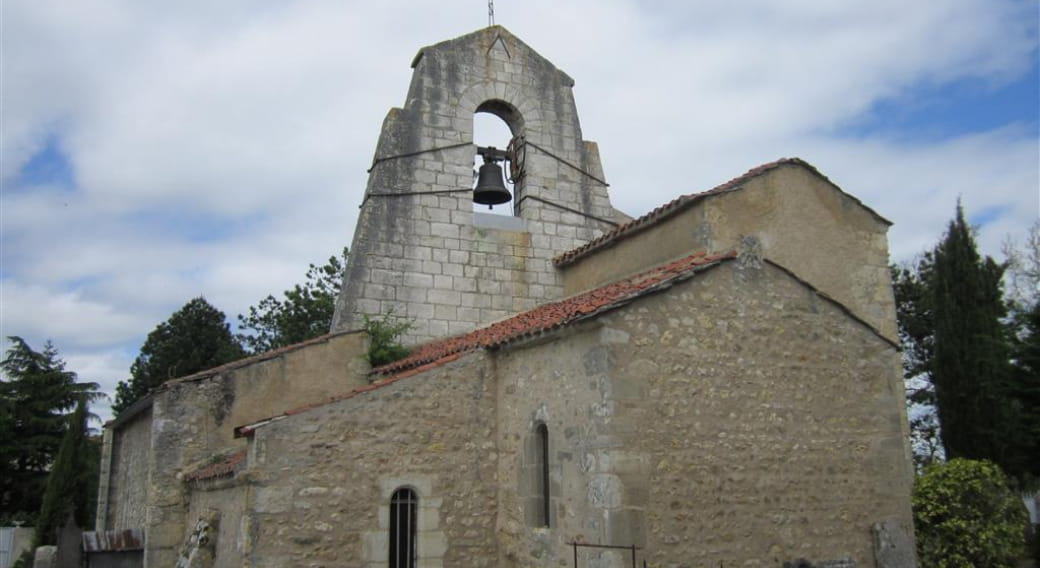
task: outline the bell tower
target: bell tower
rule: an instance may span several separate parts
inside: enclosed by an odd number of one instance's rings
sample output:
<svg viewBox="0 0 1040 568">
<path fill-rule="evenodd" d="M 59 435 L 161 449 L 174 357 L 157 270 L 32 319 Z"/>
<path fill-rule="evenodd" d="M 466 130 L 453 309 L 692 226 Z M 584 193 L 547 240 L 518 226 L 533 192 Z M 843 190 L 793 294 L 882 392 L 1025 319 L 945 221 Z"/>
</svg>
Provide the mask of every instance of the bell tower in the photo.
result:
<svg viewBox="0 0 1040 568">
<path fill-rule="evenodd" d="M 410 339 L 420 341 L 464 332 L 562 296 L 561 278 L 550 261 L 554 256 L 583 244 L 628 219 L 611 206 L 596 144 L 583 140 L 573 95 L 573 80 L 501 26 L 493 26 L 419 50 L 412 63 L 413 73 L 404 108 L 392 108 L 384 121 L 375 153 L 332 326 L 333 331 L 359 328 L 364 314 L 375 316 L 392 312 L 415 322 Z M 473 114 L 492 113 L 506 122 L 513 136 L 506 148 L 477 147 L 473 142 Z M 512 216 L 484 214 L 474 209 L 474 159 L 479 153 L 484 159 L 476 201 L 510 209 Z M 512 194 L 493 180 L 495 171 L 487 166 L 502 167 L 514 183 Z"/>
</svg>

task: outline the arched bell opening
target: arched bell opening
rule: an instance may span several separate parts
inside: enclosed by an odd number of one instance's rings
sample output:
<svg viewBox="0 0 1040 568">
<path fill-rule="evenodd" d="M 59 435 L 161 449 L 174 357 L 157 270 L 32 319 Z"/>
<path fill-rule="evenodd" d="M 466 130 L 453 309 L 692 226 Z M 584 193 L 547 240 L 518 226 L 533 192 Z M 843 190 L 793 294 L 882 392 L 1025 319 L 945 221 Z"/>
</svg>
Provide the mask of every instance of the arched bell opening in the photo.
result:
<svg viewBox="0 0 1040 568">
<path fill-rule="evenodd" d="M 478 148 L 474 158 L 473 211 L 511 216 L 517 215 L 517 193 L 522 175 L 522 161 L 517 152 L 518 141 L 523 139 L 517 136 L 523 129 L 523 120 L 518 111 L 510 104 L 500 100 L 489 100 L 478 106 L 474 114 L 473 141 Z"/>
</svg>

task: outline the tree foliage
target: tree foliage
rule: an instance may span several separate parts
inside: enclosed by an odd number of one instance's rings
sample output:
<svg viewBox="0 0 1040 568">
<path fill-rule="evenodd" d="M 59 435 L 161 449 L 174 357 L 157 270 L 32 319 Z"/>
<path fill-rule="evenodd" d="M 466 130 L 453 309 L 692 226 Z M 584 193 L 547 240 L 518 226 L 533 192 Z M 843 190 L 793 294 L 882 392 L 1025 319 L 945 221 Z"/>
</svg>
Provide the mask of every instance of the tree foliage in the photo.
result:
<svg viewBox="0 0 1040 568">
<path fill-rule="evenodd" d="M 933 271 L 930 277 L 934 317 L 932 361 L 929 368 L 935 389 L 942 439 L 948 458 L 992 459 L 1006 468 L 1013 456 L 1005 441 L 1014 434 L 1014 408 L 1009 408 L 1010 355 L 1008 330 L 1003 322 L 1008 312 L 1002 296 L 1001 281 L 1005 267 L 989 257 L 981 258 L 970 229 L 965 221 L 962 208 L 958 205 L 955 218 L 950 222 L 945 236 L 935 251 Z"/>
<path fill-rule="evenodd" d="M 946 463 L 937 462 L 927 467 L 923 474 L 916 478 L 912 499 L 918 553 L 922 566 L 935 568 L 1012 567 L 1024 552 L 1027 515 L 1020 498 L 1009 487 L 1006 479 L 998 467 L 991 462 L 960 459 L 954 459 Z"/>
<path fill-rule="evenodd" d="M 169 379 L 185 376 L 239 359 L 245 354 L 243 348 L 231 332 L 224 313 L 211 305 L 202 296 L 191 300 L 154 329 L 147 337 L 130 369 L 131 379 L 118 383 L 113 412 L 120 413 L 136 400 Z"/>
<path fill-rule="evenodd" d="M 239 329 L 244 332 L 238 336 L 243 345 L 252 353 L 259 353 L 286 346 L 328 333 L 330 329 L 336 300 L 340 290 L 344 268 L 348 257 L 348 249 L 344 247 L 339 257 L 331 256 L 323 266 L 310 264 L 306 274 L 306 281 L 284 292 L 280 299 L 270 295 L 260 301 L 258 305 L 249 307 L 248 315 L 238 315 Z"/>
<path fill-rule="evenodd" d="M 93 513 L 95 509 L 97 477 L 100 455 L 88 436 L 88 413 L 86 400 L 81 400 L 70 418 L 57 455 L 47 479 L 39 516 L 35 525 L 33 548 L 45 545 L 56 544 L 56 531 L 65 524 L 70 515 L 78 527 L 85 528 L 93 526 Z"/>
<path fill-rule="evenodd" d="M 55 347 L 48 341 L 41 352 L 34 351 L 21 337 L 13 336 L 8 338 L 11 344 L 0 366 L 4 376 L 0 383 L 0 515 L 9 520 L 31 520 L 39 510 L 48 471 L 57 454 L 69 424 L 68 414 L 79 401 L 94 401 L 104 396 L 95 382 L 78 382 L 76 373 L 67 370 Z"/>
<path fill-rule="evenodd" d="M 376 318 L 371 317 L 367 314 L 363 315 L 364 327 L 369 336 L 370 342 L 368 358 L 372 368 L 388 364 L 406 357 L 410 350 L 401 344 L 400 337 L 413 327 L 413 322 L 408 320 L 400 320 L 394 317 L 394 313 L 390 312 Z"/>
<path fill-rule="evenodd" d="M 1039 473 L 1037 436 L 1040 407 L 1037 403 L 1038 365 L 1033 363 L 1040 334 L 1033 333 L 1028 314 L 1037 307 L 1036 295 L 1015 294 L 1017 302 L 1004 299 L 1002 280 L 1007 265 L 979 254 L 971 229 L 965 221 L 960 204 L 939 245 L 912 264 L 892 268 L 900 336 L 904 351 L 904 367 L 914 456 L 919 466 L 941 456 L 992 460 L 1024 487 L 1035 486 Z M 1040 274 L 1021 269 L 1026 263 L 1010 262 L 1013 272 Z M 1040 250 L 1019 258 L 1040 258 Z M 1032 241 L 1040 245 L 1040 237 Z"/>
</svg>

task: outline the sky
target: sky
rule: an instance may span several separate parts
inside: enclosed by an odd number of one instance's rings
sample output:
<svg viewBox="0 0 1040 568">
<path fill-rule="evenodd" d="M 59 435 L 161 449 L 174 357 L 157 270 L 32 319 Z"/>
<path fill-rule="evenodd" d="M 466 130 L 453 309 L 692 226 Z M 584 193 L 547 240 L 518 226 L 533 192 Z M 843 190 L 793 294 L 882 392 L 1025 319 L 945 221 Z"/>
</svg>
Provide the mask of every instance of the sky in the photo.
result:
<svg viewBox="0 0 1040 568">
<path fill-rule="evenodd" d="M 391 107 L 403 105 L 414 56 L 421 47 L 469 33 L 489 24 L 486 0 L 400 0 L 396 2 L 243 0 L 162 2 L 13 0 L 0 2 L 0 336 L 19 335 L 38 349 L 50 338 L 72 371 L 114 393 L 149 331 L 193 297 L 202 296 L 234 320 L 250 306 L 303 280 L 308 263 L 322 263 L 350 242 L 382 120 Z M 584 138 L 598 143 L 614 206 L 636 217 L 678 196 L 710 189 L 760 164 L 784 157 L 801 157 L 894 224 L 889 233 L 892 261 L 905 261 L 936 244 L 960 199 L 984 252 L 999 257 L 1006 238 L 1021 242 L 1040 214 L 1040 85 L 1038 54 L 1039 4 L 1034 0 L 945 0 L 941 2 L 794 0 L 639 1 L 635 0 L 498 0 L 494 23 L 504 26 L 575 79 L 575 94 Z"/>
</svg>

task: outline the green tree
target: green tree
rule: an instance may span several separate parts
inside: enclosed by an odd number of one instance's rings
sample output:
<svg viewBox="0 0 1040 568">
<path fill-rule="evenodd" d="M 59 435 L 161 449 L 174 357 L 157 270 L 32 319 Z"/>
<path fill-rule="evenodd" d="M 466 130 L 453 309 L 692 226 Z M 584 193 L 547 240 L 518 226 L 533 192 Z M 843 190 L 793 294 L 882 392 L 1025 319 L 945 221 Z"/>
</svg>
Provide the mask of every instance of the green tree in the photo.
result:
<svg viewBox="0 0 1040 568">
<path fill-rule="evenodd" d="M 239 359 L 245 354 L 240 344 L 231 332 L 224 313 L 212 306 L 202 296 L 191 300 L 154 329 L 147 337 L 130 370 L 131 378 L 127 381 L 119 381 L 113 411 L 120 413 L 136 400 L 169 379 L 185 376 Z"/>
<path fill-rule="evenodd" d="M 93 401 L 104 396 L 95 382 L 79 382 L 75 373 L 67 370 L 55 347 L 48 341 L 41 352 L 34 351 L 21 337 L 13 336 L 8 338 L 11 344 L 0 366 L 4 376 L 0 382 L 0 515 L 10 520 L 31 520 L 39 510 L 47 475 L 68 427 L 68 414 L 80 400 Z"/>
<path fill-rule="evenodd" d="M 1020 413 L 1016 439 L 1018 446 L 1015 454 L 1022 457 L 1016 474 L 1025 489 L 1040 489 L 1040 220 L 1031 227 L 1024 249 L 1019 249 L 1008 244 L 1005 248 L 1009 266 L 1009 291 L 1013 330 L 1012 367 L 1009 393 Z"/>
<path fill-rule="evenodd" d="M 1018 495 L 1009 488 L 1006 478 L 997 466 L 991 462 L 960 459 L 954 459 L 946 463 L 937 462 L 931 465 L 915 481 L 912 500 L 918 554 L 922 567 L 937 568 L 1012 567 L 1024 552 L 1026 512 Z"/>
<path fill-rule="evenodd" d="M 340 290 L 344 268 L 348 257 L 348 249 L 344 247 L 340 257 L 331 256 L 326 264 L 319 266 L 310 264 L 306 274 L 306 281 L 284 292 L 281 299 L 269 295 L 256 306 L 251 306 L 247 315 L 238 315 L 239 329 L 245 332 L 238 335 L 241 342 L 251 353 L 259 353 L 286 346 L 328 333 L 330 329 L 336 300 Z"/>
<path fill-rule="evenodd" d="M 67 519 L 71 516 L 79 527 L 86 528 L 93 526 L 93 501 L 96 497 L 98 454 L 93 448 L 88 435 L 88 402 L 82 398 L 70 418 L 57 455 L 48 476 L 39 516 L 35 525 L 33 548 L 45 545 L 56 544 L 56 530 L 65 525 Z"/>
<path fill-rule="evenodd" d="M 899 336 L 903 350 L 902 357 L 913 457 L 918 469 L 943 456 L 942 445 L 939 436 L 939 425 L 935 405 L 935 392 L 931 377 L 931 370 L 934 334 L 934 317 L 933 296 L 930 280 L 933 262 L 932 253 L 927 253 L 914 262 L 891 267 Z"/>
<path fill-rule="evenodd" d="M 989 257 L 981 258 L 971 231 L 964 218 L 962 207 L 958 204 L 955 217 L 950 223 L 944 237 L 935 250 L 930 282 L 934 323 L 931 363 L 928 367 L 934 387 L 943 444 L 949 458 L 990 459 L 1010 470 L 1016 468 L 1014 450 L 1007 442 L 1016 437 L 1017 406 L 1009 396 L 1010 366 L 1010 333 L 1004 322 L 1007 312 L 1002 295 L 1001 280 L 1006 267 Z"/>
</svg>

